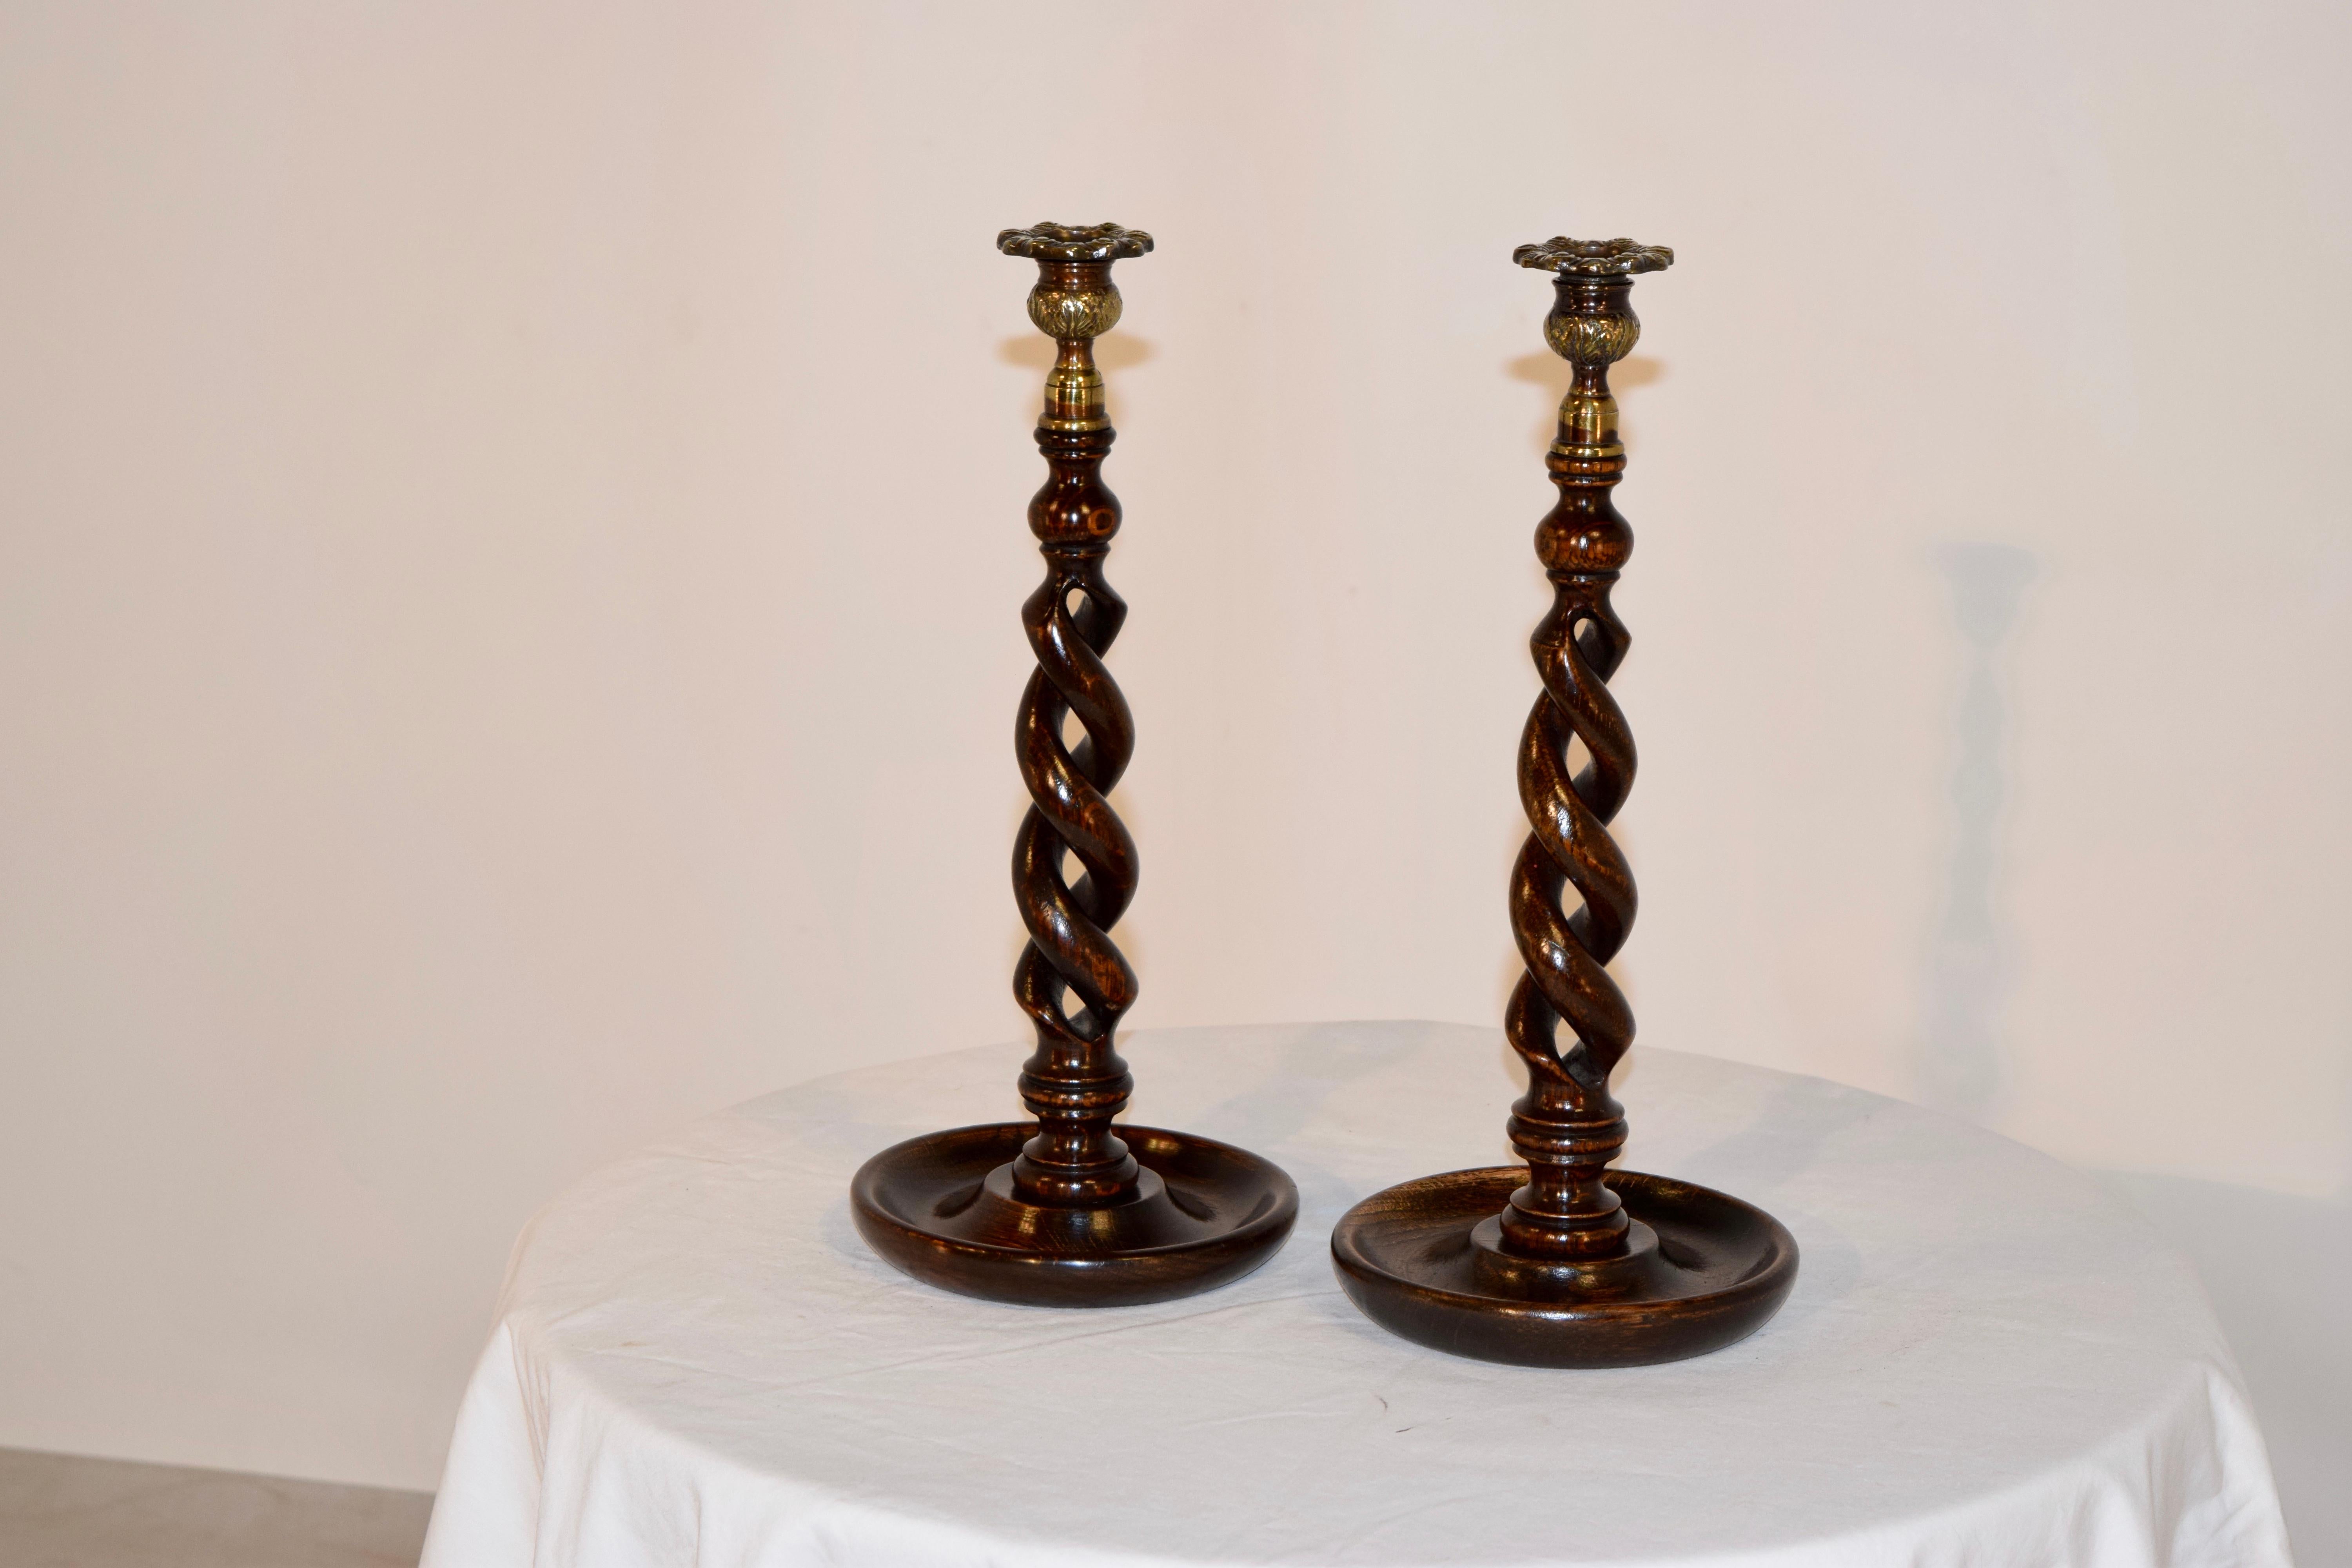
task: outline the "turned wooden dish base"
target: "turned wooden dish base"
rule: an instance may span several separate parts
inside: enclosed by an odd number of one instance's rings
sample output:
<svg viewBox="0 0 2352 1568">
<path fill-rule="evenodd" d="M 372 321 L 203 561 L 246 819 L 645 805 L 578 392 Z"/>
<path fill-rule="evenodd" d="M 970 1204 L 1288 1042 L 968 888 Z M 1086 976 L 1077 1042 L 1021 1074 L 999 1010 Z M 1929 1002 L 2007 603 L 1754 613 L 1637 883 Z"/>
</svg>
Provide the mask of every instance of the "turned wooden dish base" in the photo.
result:
<svg viewBox="0 0 2352 1568">
<path fill-rule="evenodd" d="M 1582 1368 L 1641 1365 L 1683 1359 L 1723 1348 L 1757 1330 L 1781 1307 L 1795 1280 L 1799 1252 L 1790 1233 L 1762 1210 L 1706 1187 L 1639 1173 L 1612 1172 L 1606 1179 L 1631 1219 L 1625 1251 L 1612 1258 L 1552 1261 L 1511 1257 L 1498 1249 L 1499 1215 L 1528 1172 L 1517 1166 L 1444 1173 L 1388 1188 L 1349 1209 L 1332 1233 L 1333 1262 L 1347 1295 L 1375 1323 L 1406 1339 L 1450 1353 L 1513 1364 Z"/>
<path fill-rule="evenodd" d="M 1036 1131 L 1035 1123 L 1002 1123 L 962 1128 L 919 1137 L 887 1148 L 866 1163 L 852 1183 L 852 1209 L 860 1234 L 879 1256 L 905 1272 L 942 1289 L 1000 1301 L 1057 1307 L 1136 1305 L 1179 1298 L 1228 1283 L 1257 1268 L 1281 1247 L 1297 1217 L 1297 1187 L 1278 1167 L 1244 1150 L 1191 1134 L 1123 1124 L 1116 1129 L 1141 1169 L 1133 1195 L 1104 1206 L 1055 1206 L 1024 1202 L 1014 1191 L 1011 1163 Z"/>
</svg>

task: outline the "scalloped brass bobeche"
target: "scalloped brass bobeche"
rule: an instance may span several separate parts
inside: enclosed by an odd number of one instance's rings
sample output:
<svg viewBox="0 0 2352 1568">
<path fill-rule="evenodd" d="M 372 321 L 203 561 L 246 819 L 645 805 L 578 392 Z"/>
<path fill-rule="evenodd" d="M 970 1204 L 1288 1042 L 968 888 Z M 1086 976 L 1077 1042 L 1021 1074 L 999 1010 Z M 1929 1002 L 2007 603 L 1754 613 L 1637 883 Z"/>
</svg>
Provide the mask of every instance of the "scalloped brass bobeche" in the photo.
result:
<svg viewBox="0 0 2352 1568">
<path fill-rule="evenodd" d="M 1627 275 L 1662 270 L 1673 265 L 1675 252 L 1668 247 L 1645 245 L 1622 237 L 1599 241 L 1580 241 L 1562 236 L 1538 244 L 1521 245 L 1513 250 L 1513 259 L 1521 266 L 1569 276 L 1593 277 Z"/>
<path fill-rule="evenodd" d="M 1069 226 L 1045 221 L 1025 229 L 1004 229 L 997 236 L 997 247 L 1005 254 L 1045 261 L 1106 261 L 1139 257 L 1154 248 L 1152 236 L 1112 223 L 1086 226 Z"/>
</svg>

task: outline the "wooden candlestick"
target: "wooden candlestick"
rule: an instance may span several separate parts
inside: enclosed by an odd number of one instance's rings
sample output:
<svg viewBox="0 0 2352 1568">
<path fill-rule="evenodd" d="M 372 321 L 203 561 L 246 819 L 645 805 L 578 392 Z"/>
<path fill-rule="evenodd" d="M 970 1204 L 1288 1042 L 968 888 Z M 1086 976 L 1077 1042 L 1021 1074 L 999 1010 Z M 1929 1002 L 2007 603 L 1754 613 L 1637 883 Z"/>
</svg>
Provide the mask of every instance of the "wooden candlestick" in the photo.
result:
<svg viewBox="0 0 2352 1568">
<path fill-rule="evenodd" d="M 1016 963 L 1013 988 L 1038 1041 L 1018 1080 L 1032 1121 L 968 1127 L 908 1141 L 872 1157 L 853 1179 L 853 1213 L 861 1234 L 881 1257 L 919 1279 L 966 1294 L 1037 1305 L 1118 1306 L 1181 1297 L 1225 1283 L 1255 1268 L 1278 1248 L 1297 1218 L 1297 1189 L 1284 1172 L 1252 1153 L 1194 1135 L 1112 1124 L 1134 1089 L 1113 1035 L 1139 989 L 1135 973 L 1108 934 L 1137 889 L 1137 848 L 1106 798 L 1131 758 L 1135 732 L 1126 701 L 1102 661 L 1128 613 L 1102 571 L 1122 510 L 1098 472 L 1114 437 L 1091 345 L 1122 313 L 1110 267 L 1154 247 L 1150 235 L 1108 224 L 1082 227 L 1046 224 L 999 235 L 999 250 L 1037 261 L 1041 274 L 1027 300 L 1031 321 L 1058 344 L 1035 437 L 1051 474 L 1027 511 L 1046 563 L 1045 581 L 1024 605 L 1023 620 L 1037 663 L 1016 715 L 1016 757 L 1033 804 L 1014 838 L 1014 894 L 1031 939 Z M 1064 744 L 1064 721 L 1074 715 L 1086 734 L 1074 748 Z M 1065 879 L 1066 856 L 1084 868 L 1075 885 Z"/>
<path fill-rule="evenodd" d="M 1334 1228 L 1331 1249 L 1342 1286 L 1362 1311 L 1396 1334 L 1451 1352 L 1519 1364 L 1579 1367 L 1640 1364 L 1703 1354 L 1751 1333 L 1779 1309 L 1795 1280 L 1795 1240 L 1764 1212 L 1706 1187 L 1607 1168 L 1626 1143 L 1627 1126 L 1608 1079 L 1634 1037 L 1631 1006 L 1604 967 L 1622 945 L 1636 910 L 1634 880 L 1607 826 L 1627 797 L 1636 763 L 1631 731 L 1607 687 L 1630 641 L 1609 600 L 1633 540 L 1611 495 L 1625 466 L 1606 369 L 1633 348 L 1640 324 L 1629 303 L 1632 275 L 1666 268 L 1673 252 L 1622 239 L 1585 243 L 1562 237 L 1514 251 L 1516 262 L 1557 275 L 1545 339 L 1575 370 L 1546 463 L 1560 499 L 1537 528 L 1536 551 L 1554 588 L 1554 604 L 1530 639 L 1543 687 L 1520 738 L 1517 777 L 1531 830 L 1509 879 L 1509 915 L 1525 970 L 1506 1008 L 1506 1037 L 1529 1069 L 1529 1088 L 1507 1123 L 1510 1144 L 1527 1165 L 1450 1173 L 1391 1187 L 1354 1206 Z M 1570 742 L 1581 742 L 1590 761 L 1570 776 Z M 1576 1040 L 1563 1051 L 1555 1034 L 1564 1020 Z M 1571 887 L 1580 906 L 1566 913 L 1561 894 Z"/>
</svg>

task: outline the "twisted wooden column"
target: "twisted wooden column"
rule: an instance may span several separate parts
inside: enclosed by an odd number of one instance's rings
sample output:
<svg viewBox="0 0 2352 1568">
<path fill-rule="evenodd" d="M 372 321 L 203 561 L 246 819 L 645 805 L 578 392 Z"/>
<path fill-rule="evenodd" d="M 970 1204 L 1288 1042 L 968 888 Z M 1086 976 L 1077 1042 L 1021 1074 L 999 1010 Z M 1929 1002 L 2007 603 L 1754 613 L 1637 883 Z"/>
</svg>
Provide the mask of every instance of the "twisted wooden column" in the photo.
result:
<svg viewBox="0 0 2352 1568">
<path fill-rule="evenodd" d="M 1046 562 L 1045 581 L 1023 607 L 1023 622 L 1038 666 L 1020 702 L 1015 741 L 1021 772 L 1033 803 L 1015 837 L 1012 877 L 1029 942 L 1014 967 L 1013 994 L 1035 1027 L 1037 1045 L 1020 1079 L 1021 1095 L 1041 1127 L 1013 1168 L 1017 1190 L 1031 1202 L 1097 1205 L 1134 1190 L 1139 1165 L 1110 1127 L 1134 1084 L 1114 1045 L 1115 1028 L 1137 995 L 1136 973 L 1108 933 L 1132 900 L 1138 874 L 1135 843 L 1106 799 L 1132 758 L 1135 729 L 1124 698 L 1101 659 L 1121 628 L 1128 607 L 1103 577 L 1104 560 L 1121 521 L 1120 506 L 1098 471 L 1114 438 L 1092 341 L 1118 321 L 1123 301 L 1110 276 L 1113 260 L 1148 253 L 1151 237 L 1103 225 L 1103 230 L 1004 230 L 999 249 L 1039 261 L 1041 274 L 1026 302 L 1031 321 L 1058 344 L 1035 438 L 1051 474 L 1030 505 L 1027 519 Z M 1064 721 L 1073 714 L 1085 733 L 1074 749 L 1064 744 Z M 1075 886 L 1065 878 L 1066 853 L 1083 869 Z"/>
<path fill-rule="evenodd" d="M 1632 275 L 1669 267 L 1672 250 L 1622 241 L 1582 243 L 1559 239 L 1514 251 L 1519 265 L 1556 271 L 1556 301 L 1545 323 L 1547 342 L 1575 369 L 1546 461 L 1559 500 L 1537 528 L 1536 551 L 1553 586 L 1554 604 L 1531 637 L 1531 651 L 1544 687 L 1522 731 L 1517 768 L 1518 792 L 1531 828 L 1511 875 L 1508 910 L 1526 971 L 1506 1009 L 1506 1037 L 1529 1068 L 1530 1085 L 1507 1125 L 1512 1146 L 1529 1164 L 1529 1183 L 1514 1193 L 1499 1226 L 1505 1249 L 1534 1258 L 1598 1258 L 1624 1251 L 1629 1220 L 1601 1173 L 1625 1142 L 1627 1128 L 1607 1080 L 1635 1033 L 1630 1006 L 1605 967 L 1623 944 L 1637 909 L 1633 877 L 1608 828 L 1632 787 L 1636 755 L 1629 726 L 1606 686 L 1624 657 L 1630 638 L 1610 605 L 1610 593 L 1633 549 L 1632 531 L 1612 500 L 1625 464 L 1607 367 L 1632 351 L 1640 329 L 1629 301 Z M 1581 742 L 1590 760 L 1572 776 L 1567 763 L 1571 742 Z M 1571 915 L 1562 911 L 1562 887 L 1572 887 L 1581 904 Z M 1565 1019 L 1576 1041 L 1563 1052 L 1556 1036 Z"/>
<path fill-rule="evenodd" d="M 1609 688 L 1630 641 L 1609 600 L 1633 541 L 1612 498 L 1625 464 L 1607 367 L 1632 351 L 1641 329 L 1629 302 L 1632 276 L 1669 267 L 1672 251 L 1623 239 L 1586 243 L 1561 237 L 1515 250 L 1515 261 L 1556 274 L 1545 339 L 1574 369 L 1546 463 L 1559 498 L 1535 533 L 1554 600 L 1529 644 L 1543 688 L 1521 732 L 1516 772 L 1529 832 L 1509 878 L 1509 918 L 1525 972 L 1506 1006 L 1506 1038 L 1529 1069 L 1528 1089 L 1513 1106 L 1507 1132 L 1524 1166 L 1447 1173 L 1390 1187 L 1350 1208 L 1332 1232 L 1333 1262 L 1350 1300 L 1386 1329 L 1437 1349 L 1503 1362 L 1548 1366 L 1631 1365 L 1697 1354 L 1734 1342 L 1770 1318 L 1794 1283 L 1798 1249 L 1784 1226 L 1740 1200 L 1686 1183 L 1610 1168 L 1627 1141 L 1627 1124 L 1608 1079 L 1634 1037 L 1631 1007 L 1605 967 L 1622 948 L 1637 910 L 1633 878 L 1608 827 L 1628 796 L 1635 769 L 1634 742 Z"/>
<path fill-rule="evenodd" d="M 1135 1088 L 1114 1037 L 1139 988 L 1134 971 L 1109 935 L 1137 889 L 1137 847 L 1108 801 L 1134 752 L 1133 718 L 1103 661 L 1127 615 L 1102 570 L 1122 512 L 1099 471 L 1114 438 L 1091 346 L 1122 312 L 1111 265 L 1152 250 L 1150 236 L 1108 224 L 1083 227 L 1045 224 L 1000 234 L 999 249 L 1039 264 L 1027 303 L 1031 321 L 1058 344 L 1035 437 L 1050 475 L 1027 509 L 1046 571 L 1022 614 L 1036 666 L 1017 709 L 1015 754 L 1032 804 L 1016 834 L 1012 864 L 1015 898 L 1029 939 L 1014 966 L 1013 991 L 1037 1040 L 1018 1081 L 1031 1121 L 959 1128 L 910 1140 L 874 1155 L 852 1182 L 852 1212 L 861 1234 L 881 1257 L 920 1280 L 969 1294 L 1040 1305 L 1097 1306 L 1160 1300 L 1208 1289 L 1256 1268 L 1282 1244 L 1296 1220 L 1297 1190 L 1285 1173 L 1255 1154 L 1198 1135 L 1114 1122 Z"/>
</svg>

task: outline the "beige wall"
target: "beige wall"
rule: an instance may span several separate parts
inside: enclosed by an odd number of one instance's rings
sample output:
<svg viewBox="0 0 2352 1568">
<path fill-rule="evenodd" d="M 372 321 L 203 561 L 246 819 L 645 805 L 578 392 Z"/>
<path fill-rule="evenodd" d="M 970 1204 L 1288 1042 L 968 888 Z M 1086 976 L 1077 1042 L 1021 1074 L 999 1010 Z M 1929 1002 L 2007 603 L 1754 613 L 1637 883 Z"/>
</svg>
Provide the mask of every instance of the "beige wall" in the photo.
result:
<svg viewBox="0 0 2352 1568">
<path fill-rule="evenodd" d="M 1512 742 L 1533 687 L 1523 642 L 1544 598 L 1528 550 L 1557 373 L 1537 333 L 1549 290 L 1508 249 L 1561 230 L 1672 243 L 1683 260 L 1636 291 L 1648 331 L 1626 374 L 1634 652 L 1620 680 L 1644 760 L 1624 825 L 1644 912 L 1622 966 L 1650 1041 L 1802 1069 L 1964 1110 L 2074 1162 L 2331 1198 L 2352 1184 L 2352 966 L 2345 963 L 2352 662 L 2345 13 L 2334 6 L 977 5 L 100 5 L 0 7 L 0 1442 L 428 1486 L 515 1227 L 555 1187 L 663 1124 L 831 1068 L 1012 1037 L 1011 756 L 1040 351 L 995 230 L 1047 216 L 1149 226 L 1161 250 L 1122 269 L 1129 322 L 1108 346 L 1129 525 L 1111 568 L 1134 613 L 1114 660 L 1142 728 L 1126 806 L 1146 857 L 1129 939 L 1146 982 L 1135 1025 L 1387 1015 L 1493 1021 L 1506 980 Z"/>
</svg>

